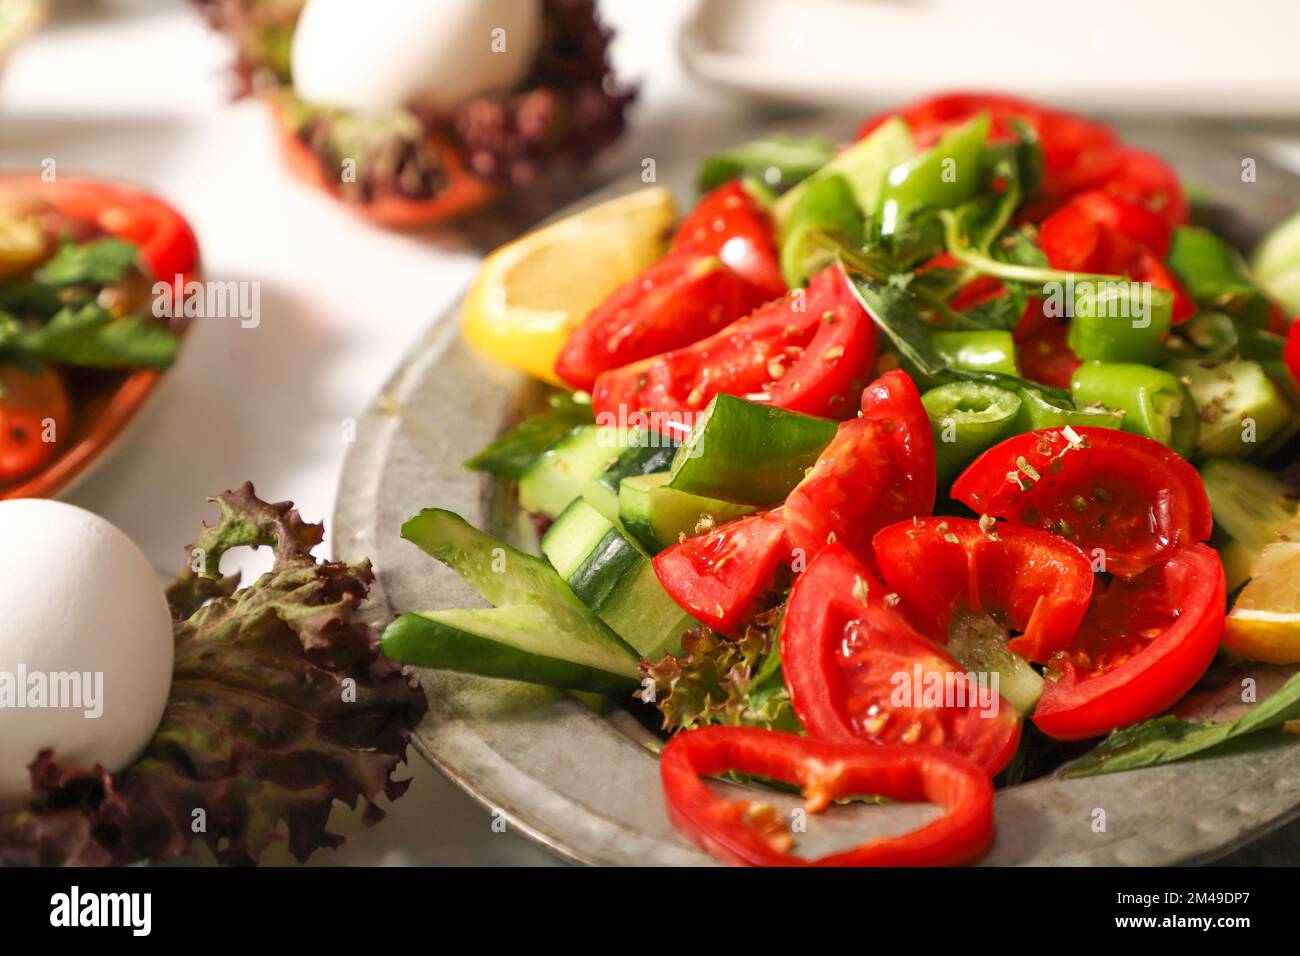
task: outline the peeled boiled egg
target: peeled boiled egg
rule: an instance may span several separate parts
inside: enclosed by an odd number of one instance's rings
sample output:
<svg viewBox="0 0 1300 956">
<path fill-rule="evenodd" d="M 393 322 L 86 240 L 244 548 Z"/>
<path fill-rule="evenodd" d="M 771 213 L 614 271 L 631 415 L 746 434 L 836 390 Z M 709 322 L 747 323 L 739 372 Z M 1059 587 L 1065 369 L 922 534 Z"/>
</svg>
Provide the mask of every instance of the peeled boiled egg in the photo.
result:
<svg viewBox="0 0 1300 956">
<path fill-rule="evenodd" d="M 532 65 L 542 33 L 541 0 L 385 0 L 307 0 L 292 38 L 291 63 L 294 89 L 304 101 L 365 113 L 377 113 L 408 104 L 446 113 L 479 94 L 509 88 L 521 80 Z"/>
<path fill-rule="evenodd" d="M 169 693 L 173 666 L 173 629 L 163 589 L 150 562 L 130 538 L 104 518 L 66 503 L 36 499 L 0 500 L 0 798 L 30 794 L 28 766 L 42 749 L 52 748 L 63 766 L 89 769 L 99 763 L 112 773 L 124 769 L 142 753 L 159 725 Z"/>
</svg>

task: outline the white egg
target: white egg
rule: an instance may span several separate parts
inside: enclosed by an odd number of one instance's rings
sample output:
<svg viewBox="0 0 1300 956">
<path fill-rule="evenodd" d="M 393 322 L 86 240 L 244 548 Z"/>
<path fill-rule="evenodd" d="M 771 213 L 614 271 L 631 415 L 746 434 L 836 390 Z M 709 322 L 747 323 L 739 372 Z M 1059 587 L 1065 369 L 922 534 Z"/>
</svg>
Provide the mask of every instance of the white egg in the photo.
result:
<svg viewBox="0 0 1300 956">
<path fill-rule="evenodd" d="M 294 90 L 304 101 L 372 114 L 410 103 L 443 113 L 480 94 L 509 88 L 520 81 L 532 65 L 542 33 L 542 0 L 367 0 L 308 0 L 296 25 L 292 41 L 291 62 Z"/>
<path fill-rule="evenodd" d="M 0 797 L 30 793 L 28 766 L 42 748 L 53 748 L 64 765 L 91 768 L 97 763 L 115 773 L 139 757 L 158 727 L 170 689 L 174 651 L 170 615 L 157 573 L 135 543 L 106 519 L 71 505 L 47 500 L 23 499 L 0 502 Z"/>
</svg>

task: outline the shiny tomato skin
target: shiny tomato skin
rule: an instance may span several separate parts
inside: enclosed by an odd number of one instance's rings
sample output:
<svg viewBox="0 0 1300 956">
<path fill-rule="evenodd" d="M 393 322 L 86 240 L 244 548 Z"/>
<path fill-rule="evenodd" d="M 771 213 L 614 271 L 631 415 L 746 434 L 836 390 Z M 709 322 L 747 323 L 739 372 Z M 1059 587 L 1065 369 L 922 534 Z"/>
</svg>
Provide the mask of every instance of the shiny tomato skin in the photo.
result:
<svg viewBox="0 0 1300 956">
<path fill-rule="evenodd" d="M 571 335 L 557 359 L 555 373 L 574 389 L 591 390 L 599 373 L 685 346 L 715 333 L 763 303 L 769 296 L 713 255 L 682 248 L 656 261 L 598 305 Z"/>
<path fill-rule="evenodd" d="M 1300 387 L 1300 319 L 1292 321 L 1289 330 L 1286 334 L 1286 342 L 1284 348 L 1284 362 L 1294 382 Z"/>
<path fill-rule="evenodd" d="M 724 393 L 812 415 L 842 419 L 855 414 L 854 404 L 876 355 L 875 324 L 856 298 L 839 268 L 833 265 L 814 275 L 806 287 L 766 304 L 712 336 L 684 348 L 600 374 L 593 390 L 593 407 L 597 415 L 656 411 L 685 415 L 701 412 L 715 394 Z"/>
<path fill-rule="evenodd" d="M 1041 300 L 1031 299 L 1013 335 L 1017 348 L 1017 360 L 1023 375 L 1029 380 L 1053 387 L 1068 390 L 1074 373 L 1082 362 L 1068 345 L 1068 326 L 1057 319 L 1044 315 Z"/>
<path fill-rule="evenodd" d="M 1162 260 L 1167 253 L 1171 240 L 1172 226 L 1164 217 L 1141 204 L 1098 190 L 1078 194 L 1071 199 L 1067 206 L 1081 211 L 1094 221 L 1108 226 L 1149 249 Z"/>
<path fill-rule="evenodd" d="M 879 531 L 873 541 L 876 561 L 887 588 L 900 596 L 902 609 L 917 628 L 936 643 L 946 644 L 953 611 L 959 608 L 988 612 L 1018 635 L 1009 641 L 1009 649 L 1039 664 L 1070 643 L 1090 603 L 1094 576 L 1091 564 L 1079 548 L 1060 537 L 1032 527 L 998 522 L 984 530 L 976 519 L 932 518 L 901 522 Z"/>
<path fill-rule="evenodd" d="M 653 567 L 660 582 L 676 603 L 704 624 L 725 634 L 733 634 L 772 583 L 783 549 L 782 539 L 784 523 L 779 512 L 766 512 L 742 517 L 672 545 L 653 558 Z"/>
<path fill-rule="evenodd" d="M 781 274 L 773 225 L 767 215 L 741 183 L 733 181 L 717 188 L 703 197 L 681 223 L 672 242 L 672 250 L 687 250 L 720 258 L 725 264 L 760 290 L 764 301 L 784 295 L 788 288 Z"/>
<path fill-rule="evenodd" d="M 1207 670 L 1219 647 L 1226 611 L 1224 572 L 1218 554 L 1207 545 L 1197 544 L 1175 551 L 1166 561 L 1129 580 L 1116 578 L 1098 594 L 1071 647 L 1049 665 L 1044 691 L 1032 718 L 1041 731 L 1059 740 L 1077 740 L 1098 736 L 1164 713 L 1186 694 Z"/>
<path fill-rule="evenodd" d="M 16 365 L 0 365 L 0 482 L 13 482 L 30 476 L 54 458 L 59 449 L 59 442 L 71 426 L 71 408 L 68 395 L 58 375 L 50 367 L 42 366 L 33 371 Z M 53 441 L 44 441 L 48 427 L 52 427 Z"/>
<path fill-rule="evenodd" d="M 841 423 L 836 435 L 803 480 L 787 497 L 784 509 L 787 542 L 793 554 L 807 563 L 832 540 L 839 540 L 867 564 L 872 565 L 871 538 L 878 529 L 899 520 L 933 512 L 936 490 L 935 452 L 930 421 L 912 379 L 900 370 L 891 370 L 863 389 L 860 417 Z"/>
<path fill-rule="evenodd" d="M 934 866 L 970 864 L 985 852 L 993 838 L 993 790 L 990 780 L 974 764 L 946 751 L 919 746 L 864 747 L 813 740 L 793 734 L 745 727 L 717 726 L 682 732 L 669 741 L 660 758 L 660 776 L 669 817 L 679 831 L 719 859 L 735 864 L 765 866 Z M 934 803 L 944 809 L 945 815 L 909 833 L 873 839 L 857 847 L 810 860 L 792 854 L 793 838 L 767 807 L 749 801 L 733 802 L 716 795 L 702 779 L 730 771 L 798 784 L 804 792 L 807 810 L 817 813 L 836 798 L 870 794 L 898 801 Z"/>
<path fill-rule="evenodd" d="M 1068 538 L 1093 559 L 1099 549 L 1105 570 L 1128 577 L 1162 561 L 1171 551 L 1209 539 L 1214 524 L 1209 502 L 1197 471 L 1173 451 L 1149 438 L 1116 430 L 1083 427 L 1075 429 L 1048 428 L 1011 437 L 981 454 L 954 482 L 951 495 L 978 513 L 1036 526 Z"/>
<path fill-rule="evenodd" d="M 1018 712 L 999 695 L 995 714 L 982 714 L 978 705 L 939 707 L 894 698 L 900 680 L 910 682 L 917 668 L 923 676 L 961 673 L 961 668 L 943 650 L 912 628 L 885 600 L 887 589 L 845 546 L 835 543 L 825 548 L 796 578 L 781 625 L 780 648 L 783 671 L 794 711 L 811 737 L 846 744 L 856 742 L 919 744 L 947 748 L 975 762 L 991 775 L 1000 771 L 1016 752 L 1021 724 Z"/>
<path fill-rule="evenodd" d="M 1189 212 L 1188 203 L 1177 175 L 1161 158 L 1150 152 L 1129 146 L 1118 146 L 1113 149 L 1093 152 L 1086 160 L 1075 165 L 1059 185 L 1068 195 L 1095 190 L 1143 207 L 1162 217 L 1172 226 L 1187 225 Z"/>
</svg>

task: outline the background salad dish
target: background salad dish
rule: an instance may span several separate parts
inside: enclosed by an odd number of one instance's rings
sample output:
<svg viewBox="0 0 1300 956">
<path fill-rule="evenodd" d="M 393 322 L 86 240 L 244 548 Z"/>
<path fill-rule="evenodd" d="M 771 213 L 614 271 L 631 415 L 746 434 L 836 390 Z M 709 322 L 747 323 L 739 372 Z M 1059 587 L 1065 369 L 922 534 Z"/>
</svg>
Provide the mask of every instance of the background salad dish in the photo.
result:
<svg viewBox="0 0 1300 956">
<path fill-rule="evenodd" d="M 727 861 L 790 864 L 796 836 L 762 789 L 726 800 L 699 781 L 725 772 L 797 785 L 812 812 L 851 796 L 937 803 L 946 813 L 909 834 L 822 858 L 821 863 L 971 862 L 993 841 L 993 791 L 1049 774 L 1070 778 L 1175 761 L 1258 734 L 1276 734 L 1300 713 L 1300 683 L 1288 683 L 1242 717 L 1199 719 L 1194 688 L 1231 684 L 1226 667 L 1300 662 L 1293 487 L 1297 340 L 1282 290 L 1271 292 L 1159 156 L 1125 144 L 1101 123 L 1012 97 L 952 93 L 871 118 L 842 149 L 821 138 L 773 137 L 707 157 L 699 169 L 699 204 L 671 231 L 672 197 L 650 189 L 549 225 L 490 256 L 462 309 L 465 339 L 497 360 L 564 387 L 466 464 L 508 483 L 524 534 L 500 541 L 449 512 L 431 508 L 407 519 L 401 535 L 456 572 L 493 607 L 420 609 L 402 615 L 384 632 L 384 653 L 405 663 L 606 695 L 663 732 L 662 782 L 668 815 L 682 833 Z M 612 251 L 590 258 L 582 292 L 546 286 L 529 266 L 589 248 Z"/>
<path fill-rule="evenodd" d="M 174 359 L 189 321 L 184 314 L 157 315 L 155 283 L 177 287 L 172 301 L 183 301 L 185 284 L 198 274 L 198 245 L 186 220 L 162 200 L 130 187 L 65 176 L 49 182 L 39 174 L 0 174 L 0 499 L 48 495 L 64 489 L 124 428 Z"/>
</svg>

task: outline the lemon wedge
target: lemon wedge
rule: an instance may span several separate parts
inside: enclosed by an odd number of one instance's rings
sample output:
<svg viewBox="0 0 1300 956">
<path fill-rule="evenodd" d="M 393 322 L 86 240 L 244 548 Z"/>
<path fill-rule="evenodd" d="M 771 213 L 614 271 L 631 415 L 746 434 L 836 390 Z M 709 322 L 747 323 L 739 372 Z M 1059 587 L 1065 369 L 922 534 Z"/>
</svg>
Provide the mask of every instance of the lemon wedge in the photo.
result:
<svg viewBox="0 0 1300 956">
<path fill-rule="evenodd" d="M 600 204 L 534 231 L 493 251 L 486 259 L 463 304 L 461 315 L 462 335 L 472 347 L 495 360 L 549 382 L 558 382 L 553 370 L 556 359 L 572 331 L 602 300 L 663 254 L 668 236 L 678 216 L 670 190 L 655 186 Z"/>
<path fill-rule="evenodd" d="M 19 272 L 39 262 L 46 254 L 46 236 L 40 224 L 34 217 L 24 217 L 0 208 L 0 278 Z"/>
<path fill-rule="evenodd" d="M 1224 645 L 1227 649 L 1250 659 L 1275 664 L 1300 663 L 1300 519 L 1295 519 L 1279 530 L 1275 542 L 1264 547 L 1253 569 L 1251 578 L 1240 593 L 1225 623 Z"/>
</svg>

